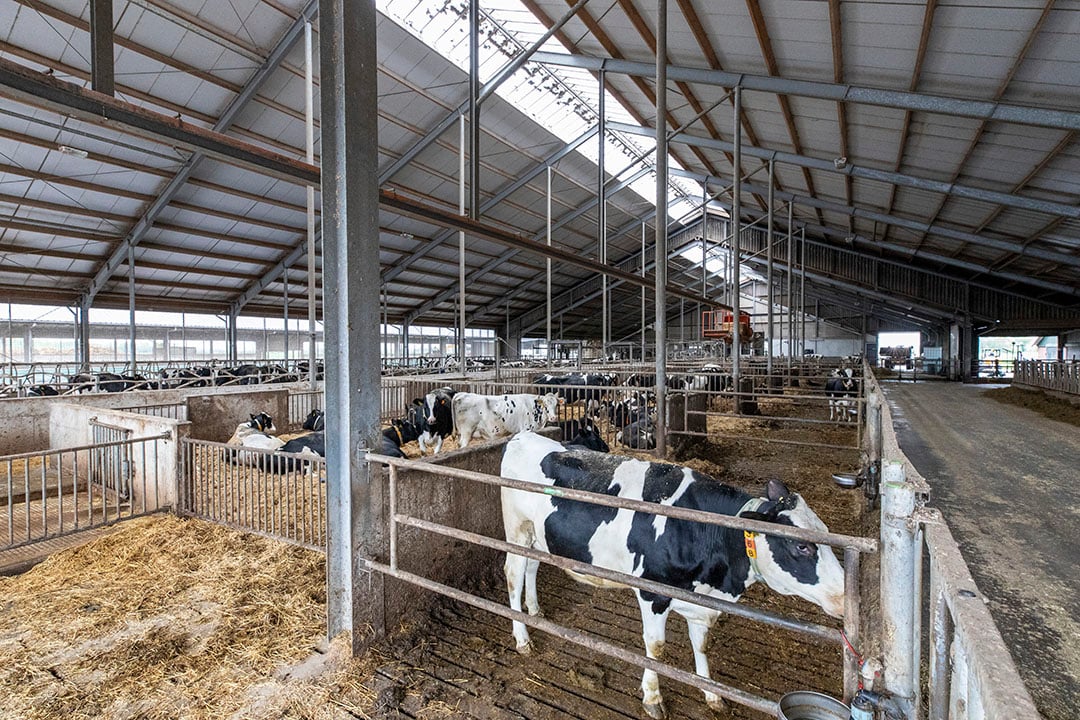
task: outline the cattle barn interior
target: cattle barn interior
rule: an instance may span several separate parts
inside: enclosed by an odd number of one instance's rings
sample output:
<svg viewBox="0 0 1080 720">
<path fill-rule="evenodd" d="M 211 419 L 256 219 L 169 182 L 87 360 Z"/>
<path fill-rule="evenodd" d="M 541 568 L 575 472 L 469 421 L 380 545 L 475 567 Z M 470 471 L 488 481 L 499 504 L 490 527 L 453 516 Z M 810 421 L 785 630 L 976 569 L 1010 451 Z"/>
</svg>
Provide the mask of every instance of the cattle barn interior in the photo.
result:
<svg viewBox="0 0 1080 720">
<path fill-rule="evenodd" d="M 88 0 L 0 0 L 0 658 L 2 718 L 558 718 L 721 717 L 744 718 L 1075 718 L 1080 711 L 1080 574 L 1076 569 L 1080 392 L 1080 8 L 1068 2 L 620 0 Z"/>
</svg>

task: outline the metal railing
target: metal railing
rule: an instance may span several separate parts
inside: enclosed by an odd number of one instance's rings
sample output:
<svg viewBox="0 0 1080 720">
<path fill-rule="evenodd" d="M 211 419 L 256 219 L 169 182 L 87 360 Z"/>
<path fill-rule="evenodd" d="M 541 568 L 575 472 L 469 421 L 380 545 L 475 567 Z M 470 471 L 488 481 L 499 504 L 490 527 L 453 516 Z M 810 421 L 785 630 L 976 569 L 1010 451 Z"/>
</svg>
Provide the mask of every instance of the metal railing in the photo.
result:
<svg viewBox="0 0 1080 720">
<path fill-rule="evenodd" d="M 154 404 L 150 405 L 130 406 L 117 409 L 133 413 L 169 419 L 177 420 L 183 422 L 187 422 L 187 402 L 182 402 Z"/>
<path fill-rule="evenodd" d="M 981 594 L 978 591 L 956 543 L 938 511 L 926 506 L 931 488 L 908 461 L 897 442 L 890 411 L 872 374 L 866 374 L 870 426 L 867 434 L 870 460 L 881 457 L 881 520 L 882 534 L 880 586 L 884 667 L 887 690 L 894 696 L 908 719 L 928 717 L 932 720 L 967 720 L 971 718 L 1035 718 L 1039 716 Z M 924 584 L 924 565 L 929 568 L 929 588 Z M 924 637 L 930 658 L 923 656 Z M 924 633 L 923 617 L 930 618 Z"/>
<path fill-rule="evenodd" d="M 0 514 L 0 549 L 8 549 L 150 513 L 161 509 L 161 463 L 166 457 L 166 450 L 158 443 L 172 436 L 168 433 L 158 436 L 132 439 L 126 438 L 61 449 L 0 456 L 0 502 L 4 509 Z"/>
<path fill-rule="evenodd" d="M 326 549 L 325 459 L 298 453 L 284 453 L 186 438 L 181 441 L 181 450 L 177 512 L 317 550 Z"/>
<path fill-rule="evenodd" d="M 1073 361 L 1022 360 L 1018 362 L 1013 379 L 1013 384 L 1020 384 L 1075 395 L 1080 395 L 1080 362 Z"/>
<path fill-rule="evenodd" d="M 765 713 L 776 715 L 776 702 L 643 656 L 575 629 L 565 627 L 539 616 L 533 616 L 398 568 L 398 525 L 405 525 L 499 551 L 520 555 L 578 573 L 590 575 L 788 630 L 821 640 L 836 642 L 844 651 L 843 676 L 845 697 L 852 697 L 859 677 L 856 661 L 843 639 L 845 634 L 852 645 L 858 645 L 860 611 L 859 582 L 860 553 L 876 553 L 878 542 L 872 539 L 781 525 L 567 488 L 558 488 L 561 498 L 737 529 L 770 534 L 843 548 L 845 575 L 844 635 L 837 630 L 614 571 L 403 514 L 397 512 L 399 470 L 419 470 L 427 473 L 541 494 L 552 494 L 551 486 L 422 462 L 369 454 L 368 462 L 389 464 L 389 565 L 368 559 L 360 560 L 368 568 L 555 635 L 561 638 L 679 681 Z"/>
<path fill-rule="evenodd" d="M 325 410 L 324 390 L 290 390 L 288 397 L 288 427 L 300 427 L 312 410 Z"/>
</svg>

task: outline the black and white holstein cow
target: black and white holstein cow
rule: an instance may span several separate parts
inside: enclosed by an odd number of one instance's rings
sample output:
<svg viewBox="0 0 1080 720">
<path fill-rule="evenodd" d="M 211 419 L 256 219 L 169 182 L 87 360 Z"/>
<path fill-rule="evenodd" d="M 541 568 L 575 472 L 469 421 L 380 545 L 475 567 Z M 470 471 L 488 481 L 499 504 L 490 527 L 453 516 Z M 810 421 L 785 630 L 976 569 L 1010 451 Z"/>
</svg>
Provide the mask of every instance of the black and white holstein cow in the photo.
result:
<svg viewBox="0 0 1080 720">
<path fill-rule="evenodd" d="M 512 543 L 734 602 L 758 579 L 782 594 L 799 596 L 818 605 L 835 618 L 842 616 L 844 604 L 844 571 L 829 547 L 756 532 L 746 541 L 742 531 L 646 513 L 589 504 L 548 495 L 502 488 L 501 501 L 507 542 Z M 824 531 L 825 525 L 798 494 L 791 493 L 779 480 L 769 480 L 764 497 L 754 497 L 683 466 L 564 448 L 560 443 L 529 432 L 512 437 L 505 449 L 501 469 L 502 476 L 550 486 L 568 488 Z M 643 632 L 648 658 L 658 658 L 664 646 L 667 616 L 673 610 L 687 619 L 697 675 L 710 677 L 705 651 L 707 635 L 720 613 L 684 601 L 635 589 L 643 624 Z M 520 612 L 522 589 L 528 614 L 540 615 L 536 589 L 537 561 L 508 552 L 505 565 L 510 606 Z M 645 711 L 653 718 L 663 718 L 665 713 L 656 673 L 646 669 L 642 679 Z M 525 623 L 513 622 L 513 633 L 518 651 L 527 654 L 532 648 Z M 592 576 L 570 573 L 575 580 L 601 587 L 624 587 Z M 706 703 L 717 709 L 724 705 L 720 697 L 706 692 Z"/>
<path fill-rule="evenodd" d="M 825 393 L 828 399 L 830 415 L 830 421 L 847 422 L 857 411 L 857 388 L 858 384 L 853 377 L 853 371 L 850 367 L 834 371 L 834 375 L 826 380 Z"/>
<path fill-rule="evenodd" d="M 414 399 L 408 418 L 420 434 L 416 437 L 422 457 L 426 454 L 428 447 L 433 445 L 431 454 L 439 454 L 445 438 L 454 433 L 454 421 L 452 407 L 452 401 L 457 391 L 450 387 L 443 387 L 428 393 L 423 400 Z"/>
<path fill-rule="evenodd" d="M 568 404 L 584 401 L 586 414 L 596 417 L 600 412 L 601 403 L 605 400 L 607 393 L 603 388 L 614 386 L 617 379 L 615 375 L 606 373 L 575 373 L 555 375 L 546 373 L 536 375 L 532 379 L 541 391 L 554 392 Z"/>
<path fill-rule="evenodd" d="M 274 451 L 279 450 L 286 442 L 271 434 L 278 432 L 270 415 L 264 412 L 256 415 L 252 414 L 248 422 L 240 423 L 233 434 L 227 442 L 228 445 Z M 236 451 L 226 451 L 228 461 L 236 463 L 241 453 Z M 261 467 L 265 466 L 265 457 L 255 457 L 254 462 Z M 249 453 L 242 453 L 246 460 L 254 455 L 263 455 L 259 453 Z"/>
<path fill-rule="evenodd" d="M 527 394 L 483 395 L 459 391 L 452 399 L 453 423 L 459 449 L 467 446 L 476 433 L 485 440 L 537 429 L 557 420 L 559 397 L 553 393 L 542 395 Z"/>
<path fill-rule="evenodd" d="M 319 409 L 313 409 L 306 417 L 302 425 L 302 429 L 313 431 L 324 431 L 325 427 L 325 412 Z"/>
<path fill-rule="evenodd" d="M 409 418 L 392 420 L 390 428 L 383 429 L 380 440 L 380 453 L 387 456 L 403 458 L 407 457 L 400 447 L 405 444 L 419 438 L 421 431 Z"/>
</svg>

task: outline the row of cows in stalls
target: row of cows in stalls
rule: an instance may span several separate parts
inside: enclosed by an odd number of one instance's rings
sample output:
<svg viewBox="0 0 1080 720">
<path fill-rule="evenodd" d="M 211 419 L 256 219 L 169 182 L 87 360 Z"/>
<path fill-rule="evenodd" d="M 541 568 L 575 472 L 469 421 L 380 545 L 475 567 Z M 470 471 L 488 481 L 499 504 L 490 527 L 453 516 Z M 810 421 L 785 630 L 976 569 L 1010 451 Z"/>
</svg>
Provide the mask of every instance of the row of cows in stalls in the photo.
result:
<svg viewBox="0 0 1080 720">
<path fill-rule="evenodd" d="M 219 366 L 213 365 L 179 368 L 162 368 L 156 377 L 147 377 L 137 374 L 123 374 L 108 372 L 83 372 L 70 376 L 66 381 L 31 385 L 25 395 L 32 397 L 53 396 L 91 392 L 104 392 L 115 393 L 136 390 L 150 390 L 249 385 L 268 383 L 293 383 L 308 379 L 310 365 L 305 361 L 300 361 L 293 372 L 279 364 L 243 364 L 235 366 Z M 321 381 L 325 375 L 322 361 L 316 364 L 316 378 Z"/>
<path fill-rule="evenodd" d="M 572 446 L 603 452 L 610 450 L 596 423 L 605 415 L 610 429 L 615 428 L 615 442 L 631 449 L 648 450 L 656 448 L 655 405 L 655 374 L 631 373 L 620 386 L 614 373 L 574 373 L 560 374 L 541 373 L 531 379 L 541 393 L 489 395 L 460 391 L 448 386 L 439 388 L 413 400 L 405 416 L 394 420 L 381 433 L 379 453 L 404 458 L 403 445 L 416 441 L 422 455 L 440 453 L 445 439 L 454 436 L 459 448 L 467 447 L 475 436 L 483 440 L 537 430 L 550 424 L 559 424 L 561 440 Z M 313 409 L 302 426 L 312 434 L 286 442 L 277 437 L 272 418 L 263 412 L 240 424 L 228 444 L 287 453 L 313 453 L 324 457 L 323 411 Z M 835 370 L 825 383 L 831 420 L 846 421 L 856 410 L 859 388 L 851 367 Z M 668 375 L 665 384 L 670 391 L 694 391 L 721 394 L 732 391 L 732 376 L 717 366 L 707 366 L 693 373 Z M 584 412 L 578 417 L 560 419 L 560 408 L 580 403 Z M 291 470 L 294 464 L 284 462 L 272 469 Z"/>
<path fill-rule="evenodd" d="M 488 439 L 511 434 L 500 467 L 501 476 L 558 488 L 568 488 L 820 531 L 828 529 L 803 498 L 776 479 L 767 480 L 759 496 L 719 482 L 688 467 L 612 454 L 593 423 L 598 414 L 632 406 L 652 380 L 646 376 L 630 377 L 623 386 L 615 386 L 613 376 L 573 373 L 568 376 L 538 375 L 534 380 L 544 393 L 484 395 L 443 387 L 414 400 L 405 417 L 394 420 L 381 436 L 380 454 L 405 458 L 401 445 L 416 440 L 423 454 L 440 451 L 444 439 L 455 434 L 460 447 L 467 447 L 474 437 Z M 558 492 L 540 494 L 502 488 L 500 503 L 507 542 L 730 601 L 736 601 L 757 581 L 779 593 L 804 598 L 835 618 L 844 616 L 844 573 L 831 547 L 790 538 L 714 526 L 565 499 Z M 711 676 L 706 651 L 708 632 L 720 613 L 683 600 L 636 589 L 647 657 L 659 658 L 665 643 L 667 617 L 673 611 L 686 619 L 698 675 Z M 274 437 L 273 419 L 263 413 L 240 425 L 228 444 L 274 451 L 260 454 L 265 469 L 280 472 L 294 468 L 306 454 L 324 455 L 324 414 L 314 409 L 303 424 L 308 434 L 286 442 Z M 510 608 L 541 615 L 536 579 L 538 561 L 509 552 L 504 562 Z M 564 439 L 560 442 L 533 432 L 558 420 L 559 401 L 585 403 L 584 417 L 561 425 Z M 644 709 L 651 718 L 667 715 L 656 672 L 645 669 L 641 681 Z M 730 389 L 730 379 L 720 372 L 668 381 L 681 389 Z M 533 647 L 526 625 L 514 621 L 512 633 L 518 651 L 527 655 Z M 708 691 L 703 698 L 710 709 L 723 710 L 724 700 Z M 570 573 L 575 580 L 603 587 L 611 583 L 592 576 Z M 841 371 L 833 384 L 843 390 L 853 374 Z"/>
</svg>

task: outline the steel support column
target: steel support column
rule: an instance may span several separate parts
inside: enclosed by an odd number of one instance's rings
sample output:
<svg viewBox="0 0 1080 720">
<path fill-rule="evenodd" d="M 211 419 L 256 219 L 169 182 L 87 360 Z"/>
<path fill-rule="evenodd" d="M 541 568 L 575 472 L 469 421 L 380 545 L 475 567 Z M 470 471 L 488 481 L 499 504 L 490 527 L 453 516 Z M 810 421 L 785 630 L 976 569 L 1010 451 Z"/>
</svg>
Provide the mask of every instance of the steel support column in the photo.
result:
<svg viewBox="0 0 1080 720">
<path fill-rule="evenodd" d="M 128 245 L 128 260 L 129 276 L 128 280 L 129 300 L 129 311 L 130 371 L 133 376 L 137 374 L 136 328 L 135 313 L 135 270 L 134 247 Z"/>
<path fill-rule="evenodd" d="M 308 336 L 309 340 L 308 361 L 308 385 L 311 390 L 316 389 L 318 380 L 317 365 L 317 343 L 316 260 L 315 244 L 316 240 L 314 187 L 309 185 L 306 190 L 307 250 Z M 314 104 L 312 26 L 311 21 L 304 24 L 305 56 L 305 158 L 308 163 L 314 164 L 314 129 L 313 108 Z"/>
<path fill-rule="evenodd" d="M 328 635 L 350 632 L 354 651 L 362 647 L 364 629 L 370 627 L 376 636 L 384 634 L 383 576 L 361 569 L 359 558 L 381 556 L 377 529 L 383 527 L 381 490 L 364 456 L 368 448 L 378 447 L 380 363 L 378 343 L 370 342 L 379 333 L 379 290 L 377 154 L 378 117 L 377 62 L 375 43 L 355 41 L 376 36 L 375 1 L 322 0 L 320 27 L 322 158 L 325 181 L 322 188 L 322 234 L 324 245 L 324 319 L 326 352 L 327 510 Z"/>
<path fill-rule="evenodd" d="M 769 378 L 768 383 L 772 382 L 774 344 L 774 284 L 773 280 L 774 206 L 774 162 L 770 161 L 768 167 L 769 178 L 768 183 L 767 209 L 768 215 L 766 239 L 767 249 L 767 270 L 766 275 L 767 315 L 766 343 L 767 351 L 767 374 Z"/>
<path fill-rule="evenodd" d="M 731 303 L 733 320 L 732 325 L 732 382 L 735 393 L 741 392 L 740 378 L 741 370 L 741 303 L 740 280 L 741 228 L 741 87 L 734 87 L 733 135 L 734 147 L 732 159 L 732 205 L 730 242 L 731 246 L 731 262 L 732 294 Z M 743 406 L 743 398 L 736 394 L 736 413 L 740 413 Z"/>
<path fill-rule="evenodd" d="M 655 322 L 654 329 L 656 353 L 656 452 L 659 457 L 665 457 L 667 448 L 666 385 L 666 330 L 667 236 L 668 207 L 667 188 L 668 149 L 666 124 L 667 102 L 667 0 L 657 0 L 656 56 L 655 73 L 656 103 L 656 157 L 655 161 L 656 183 L 655 250 Z"/>
</svg>

